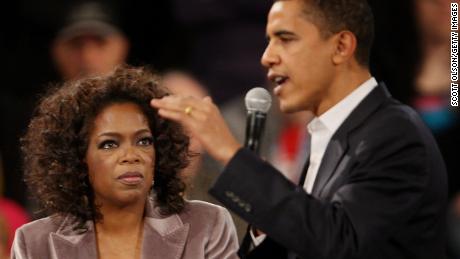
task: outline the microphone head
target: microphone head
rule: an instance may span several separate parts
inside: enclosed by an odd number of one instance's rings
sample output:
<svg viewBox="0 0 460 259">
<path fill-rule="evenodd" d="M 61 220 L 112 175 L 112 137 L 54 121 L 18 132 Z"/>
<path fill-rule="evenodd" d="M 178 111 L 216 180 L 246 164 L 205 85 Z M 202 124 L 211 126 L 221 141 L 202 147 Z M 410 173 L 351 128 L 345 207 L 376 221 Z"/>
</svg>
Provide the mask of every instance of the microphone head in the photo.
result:
<svg viewBox="0 0 460 259">
<path fill-rule="evenodd" d="M 249 112 L 258 112 L 267 113 L 271 106 L 271 96 L 267 90 L 261 87 L 255 87 L 248 91 L 245 97 L 245 103 L 246 107 Z"/>
</svg>

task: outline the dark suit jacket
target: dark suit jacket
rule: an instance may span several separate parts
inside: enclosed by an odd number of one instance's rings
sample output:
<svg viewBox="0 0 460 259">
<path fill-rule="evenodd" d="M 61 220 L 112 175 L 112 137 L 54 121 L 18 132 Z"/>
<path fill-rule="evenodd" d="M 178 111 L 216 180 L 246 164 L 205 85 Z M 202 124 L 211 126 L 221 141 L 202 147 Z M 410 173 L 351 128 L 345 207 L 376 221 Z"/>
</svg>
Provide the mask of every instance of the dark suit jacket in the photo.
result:
<svg viewBox="0 0 460 259">
<path fill-rule="evenodd" d="M 226 167 L 210 191 L 217 199 L 244 219 L 267 234 L 268 238 L 248 256 L 255 258 L 286 258 L 282 251 L 287 250 L 302 258 L 367 258 L 383 258 L 387 259 L 410 258 L 424 259 L 443 258 L 445 253 L 444 228 L 447 188 L 445 167 L 441 155 L 431 134 L 412 109 L 391 98 L 383 84 L 373 90 L 354 110 L 335 133 L 330 141 L 320 166 L 311 196 L 300 186 L 296 186 L 283 177 L 281 173 L 246 149 L 239 150 Z"/>
</svg>

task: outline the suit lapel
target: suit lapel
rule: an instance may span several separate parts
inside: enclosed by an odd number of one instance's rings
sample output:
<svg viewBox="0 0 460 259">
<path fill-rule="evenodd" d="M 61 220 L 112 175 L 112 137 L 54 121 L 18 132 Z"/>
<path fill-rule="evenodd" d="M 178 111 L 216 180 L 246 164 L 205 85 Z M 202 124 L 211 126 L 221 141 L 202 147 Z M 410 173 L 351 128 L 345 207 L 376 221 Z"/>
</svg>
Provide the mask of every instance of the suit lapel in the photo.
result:
<svg viewBox="0 0 460 259">
<path fill-rule="evenodd" d="M 332 138 L 329 143 L 326 150 L 322 160 L 319 168 L 312 191 L 312 195 L 315 197 L 319 197 L 320 193 L 323 189 L 326 184 L 333 175 L 336 170 L 336 168 L 346 151 L 348 146 L 345 140 L 336 139 Z"/>
<path fill-rule="evenodd" d="M 188 236 L 190 226 L 188 223 L 184 224 L 178 215 L 174 214 L 166 217 L 162 216 L 158 211 L 154 209 L 153 201 L 151 199 L 147 204 L 146 209 L 146 213 L 144 225 L 144 233 L 142 249 L 142 258 L 159 258 L 178 259 L 182 256 Z"/>
<path fill-rule="evenodd" d="M 182 256 L 190 227 L 189 224 L 182 224 L 177 216 L 172 216 L 168 219 L 158 220 L 160 219 L 147 218 L 145 219 L 144 238 L 142 248 L 142 258 L 159 258 L 178 259 Z M 164 231 L 159 232 L 157 227 L 161 225 L 160 229 L 163 229 Z M 163 227 L 166 225 L 173 223 L 166 228 Z"/>
<path fill-rule="evenodd" d="M 304 186 L 305 181 L 308 170 L 310 160 L 311 146 L 311 136 L 312 135 L 308 134 L 308 138 L 306 142 L 307 147 L 306 148 L 306 155 L 305 153 L 306 160 L 303 167 L 298 184 L 298 186 Z"/>
<path fill-rule="evenodd" d="M 142 249 L 142 254 L 141 258 L 157 258 L 180 259 L 183 253 L 187 239 L 190 226 L 188 223 L 184 224 L 178 215 L 174 214 L 166 217 L 162 215 L 154 209 L 154 204 L 153 199 L 147 199 L 145 212 Z M 97 259 L 98 256 L 96 244 L 96 237 L 94 229 L 94 225 L 92 221 L 86 222 L 87 230 L 83 233 L 73 230 L 72 217 L 68 216 L 62 222 L 56 233 L 51 233 L 49 237 L 49 244 L 52 259 Z"/>
<path fill-rule="evenodd" d="M 91 259 L 97 259 L 97 252 L 95 235 L 93 222 L 89 221 L 87 223 L 88 230 L 86 232 L 82 232 L 74 231 L 73 228 L 74 224 L 71 224 L 71 217 L 66 217 L 59 229 L 55 233 L 51 233 L 49 237 L 49 243 L 51 255 L 51 259 L 59 259 L 63 258 L 72 259 L 84 259 L 82 258 Z"/>
<path fill-rule="evenodd" d="M 343 123 L 332 137 L 327 147 L 319 168 L 312 192 L 312 195 L 319 198 L 328 182 L 336 172 L 337 167 L 341 161 L 348 148 L 348 135 L 358 126 L 365 121 L 368 116 L 375 112 L 379 106 L 391 96 L 383 83 L 381 83 L 364 98 L 362 102 L 357 106 Z"/>
</svg>

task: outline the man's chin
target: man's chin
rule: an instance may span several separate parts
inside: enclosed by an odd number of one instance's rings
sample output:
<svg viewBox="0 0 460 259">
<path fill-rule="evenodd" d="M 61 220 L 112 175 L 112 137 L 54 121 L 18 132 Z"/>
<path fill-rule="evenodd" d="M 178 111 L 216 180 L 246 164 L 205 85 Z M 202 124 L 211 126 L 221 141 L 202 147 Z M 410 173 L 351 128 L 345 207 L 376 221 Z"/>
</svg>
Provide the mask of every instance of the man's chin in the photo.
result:
<svg viewBox="0 0 460 259">
<path fill-rule="evenodd" d="M 298 109 L 297 109 L 291 105 L 284 103 L 281 100 L 280 104 L 280 108 L 281 112 L 286 113 L 293 113 L 298 111 Z"/>
<path fill-rule="evenodd" d="M 293 104 L 289 104 L 285 102 L 280 101 L 279 107 L 281 112 L 288 114 L 289 114 L 306 111 L 313 111 L 313 107 L 298 105 Z"/>
</svg>

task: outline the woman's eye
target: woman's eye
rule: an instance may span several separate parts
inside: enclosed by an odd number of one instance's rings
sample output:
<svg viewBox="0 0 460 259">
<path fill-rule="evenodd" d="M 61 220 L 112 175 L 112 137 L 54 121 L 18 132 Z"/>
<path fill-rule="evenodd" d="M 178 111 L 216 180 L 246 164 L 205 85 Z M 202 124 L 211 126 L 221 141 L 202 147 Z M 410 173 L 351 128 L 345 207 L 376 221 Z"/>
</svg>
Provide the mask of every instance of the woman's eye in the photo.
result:
<svg viewBox="0 0 460 259">
<path fill-rule="evenodd" d="M 139 145 L 144 146 L 149 146 L 153 144 L 153 138 L 151 137 L 147 137 L 140 139 L 138 142 Z"/>
<path fill-rule="evenodd" d="M 116 142 L 112 140 L 108 140 L 101 142 L 98 147 L 100 148 L 98 149 L 112 149 L 118 147 L 118 146 L 117 142 Z"/>
</svg>

